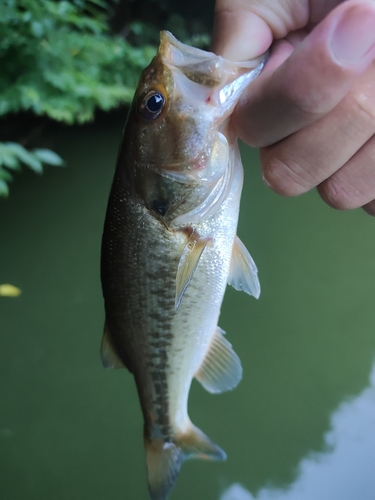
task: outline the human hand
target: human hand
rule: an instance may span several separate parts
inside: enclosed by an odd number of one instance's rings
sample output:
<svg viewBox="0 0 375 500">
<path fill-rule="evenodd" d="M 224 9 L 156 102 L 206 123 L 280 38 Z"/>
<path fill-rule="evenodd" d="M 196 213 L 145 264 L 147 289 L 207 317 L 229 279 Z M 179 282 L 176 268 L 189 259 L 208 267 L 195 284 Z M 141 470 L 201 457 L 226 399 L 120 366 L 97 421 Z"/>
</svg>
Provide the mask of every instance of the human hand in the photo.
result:
<svg viewBox="0 0 375 500">
<path fill-rule="evenodd" d="M 241 100 L 232 117 L 232 123 L 239 137 L 250 146 L 259 147 L 264 181 L 277 193 L 288 196 L 296 196 L 316 187 L 324 201 L 336 209 L 362 208 L 375 217 L 375 2 L 371 0 L 301 0 L 216 0 L 213 50 L 229 59 L 244 60 L 259 56 L 276 40 L 271 56 L 262 73 L 252 84 Z"/>
</svg>

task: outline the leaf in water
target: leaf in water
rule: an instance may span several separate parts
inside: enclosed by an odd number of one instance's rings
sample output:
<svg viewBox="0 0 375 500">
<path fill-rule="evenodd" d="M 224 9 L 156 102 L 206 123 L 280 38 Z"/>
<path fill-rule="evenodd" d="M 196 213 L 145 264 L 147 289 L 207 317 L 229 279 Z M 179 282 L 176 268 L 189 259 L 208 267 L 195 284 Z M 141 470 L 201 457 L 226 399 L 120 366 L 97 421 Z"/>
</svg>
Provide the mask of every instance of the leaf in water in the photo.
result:
<svg viewBox="0 0 375 500">
<path fill-rule="evenodd" d="M 52 151 L 48 149 L 34 149 L 32 152 L 40 161 L 49 165 L 57 166 L 61 166 L 65 165 L 63 160 L 59 155 Z"/>
<path fill-rule="evenodd" d="M 17 287 L 13 285 L 9 284 L 3 284 L 1 285 L 0 286 L 0 296 L 12 297 L 16 297 L 20 295 L 22 293 L 20 289 Z"/>
</svg>

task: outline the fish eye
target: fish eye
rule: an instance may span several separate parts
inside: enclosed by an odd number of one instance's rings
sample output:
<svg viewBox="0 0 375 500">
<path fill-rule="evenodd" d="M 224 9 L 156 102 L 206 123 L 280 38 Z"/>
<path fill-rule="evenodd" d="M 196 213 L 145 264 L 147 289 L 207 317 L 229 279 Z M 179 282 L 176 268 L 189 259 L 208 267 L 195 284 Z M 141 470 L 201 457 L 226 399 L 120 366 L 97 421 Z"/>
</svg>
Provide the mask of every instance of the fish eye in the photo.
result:
<svg viewBox="0 0 375 500">
<path fill-rule="evenodd" d="M 143 118 L 150 120 L 156 119 L 161 113 L 164 107 L 165 103 L 165 97 L 161 92 L 153 90 L 147 93 L 143 98 L 139 106 L 139 111 Z"/>
</svg>

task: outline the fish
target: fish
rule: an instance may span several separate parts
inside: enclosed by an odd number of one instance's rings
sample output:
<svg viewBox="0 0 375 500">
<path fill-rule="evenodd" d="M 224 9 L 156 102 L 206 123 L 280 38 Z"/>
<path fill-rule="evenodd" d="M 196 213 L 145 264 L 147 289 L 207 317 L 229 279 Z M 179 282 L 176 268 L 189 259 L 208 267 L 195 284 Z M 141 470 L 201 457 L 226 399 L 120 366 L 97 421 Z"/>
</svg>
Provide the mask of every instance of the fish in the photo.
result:
<svg viewBox="0 0 375 500">
<path fill-rule="evenodd" d="M 225 452 L 192 423 L 188 415 L 187 404 L 192 379 L 196 378 L 209 393 L 218 393 L 233 389 L 242 377 L 241 361 L 217 323 L 227 283 L 257 298 L 260 292 L 256 265 L 244 245 L 236 235 L 243 176 L 243 170 L 236 137 L 228 121 L 243 91 L 264 67 L 264 57 L 245 62 L 235 63 L 209 52 L 180 43 L 170 32 L 161 31 L 158 53 L 141 75 L 127 119 L 107 208 L 102 243 L 101 276 L 106 316 L 101 351 L 102 364 L 108 369 L 125 367 L 134 375 L 144 419 L 144 441 L 150 498 L 154 500 L 166 500 L 174 486 L 183 461 L 190 458 L 225 460 Z"/>
</svg>

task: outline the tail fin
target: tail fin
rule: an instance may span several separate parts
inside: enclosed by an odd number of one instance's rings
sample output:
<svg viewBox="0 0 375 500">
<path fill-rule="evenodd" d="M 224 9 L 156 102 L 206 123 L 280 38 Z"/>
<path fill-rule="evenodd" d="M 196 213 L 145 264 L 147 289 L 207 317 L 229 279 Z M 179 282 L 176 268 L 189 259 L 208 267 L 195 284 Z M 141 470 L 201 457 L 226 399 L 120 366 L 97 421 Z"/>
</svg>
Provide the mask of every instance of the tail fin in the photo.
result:
<svg viewBox="0 0 375 500">
<path fill-rule="evenodd" d="M 166 500 L 174 485 L 179 472 L 184 457 L 182 451 L 172 442 L 167 443 L 160 439 L 155 439 L 148 442 L 145 438 L 146 459 L 148 474 L 148 483 L 151 500 Z"/>
<path fill-rule="evenodd" d="M 226 460 L 226 453 L 214 443 L 199 429 L 190 423 L 187 433 L 176 435 L 172 442 L 165 442 L 159 438 L 151 440 L 145 439 L 146 460 L 148 472 L 148 481 L 151 500 L 166 500 L 171 491 L 174 486 L 182 464 L 183 460 L 194 458 L 214 460 Z"/>
</svg>

